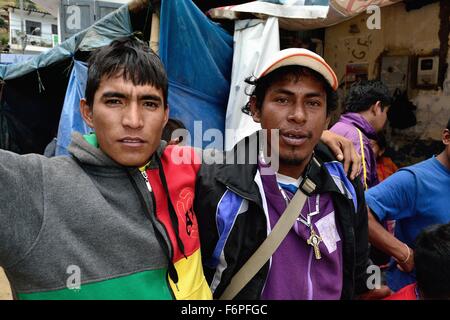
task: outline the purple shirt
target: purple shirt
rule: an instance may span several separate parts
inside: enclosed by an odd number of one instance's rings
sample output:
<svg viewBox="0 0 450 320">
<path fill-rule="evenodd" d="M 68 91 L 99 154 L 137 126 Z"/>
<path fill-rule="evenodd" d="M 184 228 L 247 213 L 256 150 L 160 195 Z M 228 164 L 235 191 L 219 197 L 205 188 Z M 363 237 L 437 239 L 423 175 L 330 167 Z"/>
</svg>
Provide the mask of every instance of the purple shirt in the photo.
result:
<svg viewBox="0 0 450 320">
<path fill-rule="evenodd" d="M 339 120 L 330 130 L 335 133 L 345 137 L 350 140 L 351 140 L 355 148 L 361 157 L 361 151 L 360 140 L 357 128 L 361 131 L 363 140 L 363 145 L 367 175 L 367 184 L 368 188 L 372 187 L 379 183 L 376 168 L 376 158 L 372 150 L 369 139 L 376 140 L 377 136 L 374 129 L 364 117 L 357 113 L 346 113 L 341 116 Z M 362 167 L 361 170 L 361 180 L 364 185 L 364 177 Z"/>
<path fill-rule="evenodd" d="M 320 213 L 312 217 L 312 222 L 315 232 L 324 240 L 319 245 L 321 256 L 320 260 L 315 259 L 313 247 L 307 244 L 307 240 L 310 236 L 310 229 L 301 222 L 297 221 L 272 257 L 270 269 L 261 298 L 273 300 L 311 300 L 323 299 L 336 300 L 340 299 L 343 281 L 342 248 L 341 236 L 337 227 L 332 200 L 329 194 L 321 194 L 319 203 Z M 271 228 L 273 228 L 281 215 L 287 207 L 285 199 L 280 191 L 275 175 L 261 175 L 267 205 Z M 316 196 L 311 196 L 301 211 L 305 218 L 310 210 L 314 211 L 316 207 Z M 290 200 L 294 194 L 284 189 Z"/>
</svg>

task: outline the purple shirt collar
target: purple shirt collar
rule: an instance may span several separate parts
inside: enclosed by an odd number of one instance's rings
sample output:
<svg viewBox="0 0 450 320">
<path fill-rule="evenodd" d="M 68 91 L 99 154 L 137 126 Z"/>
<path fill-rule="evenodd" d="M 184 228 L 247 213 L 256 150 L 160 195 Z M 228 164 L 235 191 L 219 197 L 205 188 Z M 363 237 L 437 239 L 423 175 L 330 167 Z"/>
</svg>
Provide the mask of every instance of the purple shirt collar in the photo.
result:
<svg viewBox="0 0 450 320">
<path fill-rule="evenodd" d="M 377 139 L 377 135 L 372 125 L 361 115 L 358 113 L 350 112 L 344 114 L 340 116 L 339 122 L 340 122 L 352 125 L 356 127 L 362 131 L 362 133 L 370 139 L 376 140 Z"/>
</svg>

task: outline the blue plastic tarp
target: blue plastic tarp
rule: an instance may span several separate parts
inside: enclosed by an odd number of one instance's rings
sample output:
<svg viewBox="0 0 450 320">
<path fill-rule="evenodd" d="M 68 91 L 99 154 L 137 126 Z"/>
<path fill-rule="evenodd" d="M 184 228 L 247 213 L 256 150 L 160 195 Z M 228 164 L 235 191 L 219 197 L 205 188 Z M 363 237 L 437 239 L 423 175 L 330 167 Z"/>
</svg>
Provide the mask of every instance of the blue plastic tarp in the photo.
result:
<svg viewBox="0 0 450 320">
<path fill-rule="evenodd" d="M 15 54 L 5 53 L 1 53 L 0 56 L 0 63 L 6 65 L 11 64 L 15 64 L 24 62 L 29 60 L 35 57 L 35 55 L 25 54 Z"/>
<path fill-rule="evenodd" d="M 202 121 L 202 127 L 203 131 L 214 128 L 224 132 L 226 108 L 229 93 L 233 52 L 233 38 L 224 30 L 205 16 L 192 1 L 180 0 L 163 0 L 161 3 L 160 56 L 166 68 L 169 79 L 169 95 L 170 117 L 182 121 L 193 137 L 194 131 L 194 121 Z M 208 146 L 209 142 L 203 142 L 202 147 Z"/>
<path fill-rule="evenodd" d="M 84 134 L 90 133 L 90 129 L 82 119 L 79 107 L 80 103 L 80 99 L 84 97 L 87 79 L 87 67 L 85 63 L 77 61 L 74 61 L 74 65 L 70 77 L 69 83 L 67 89 L 59 124 L 57 139 L 56 155 L 67 155 L 68 153 L 67 149 L 71 141 L 71 135 L 74 130 Z"/>
</svg>

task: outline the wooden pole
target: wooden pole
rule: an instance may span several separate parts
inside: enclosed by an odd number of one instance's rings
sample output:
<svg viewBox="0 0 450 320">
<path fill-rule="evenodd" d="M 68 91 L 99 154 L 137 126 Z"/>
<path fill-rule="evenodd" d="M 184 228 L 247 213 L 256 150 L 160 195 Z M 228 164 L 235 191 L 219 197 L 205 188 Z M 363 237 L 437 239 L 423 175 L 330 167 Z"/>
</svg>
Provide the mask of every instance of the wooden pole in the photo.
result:
<svg viewBox="0 0 450 320">
<path fill-rule="evenodd" d="M 158 56 L 159 54 L 159 48 L 160 28 L 160 20 L 157 14 L 155 12 L 152 16 L 151 34 L 150 39 L 150 47 Z"/>
</svg>

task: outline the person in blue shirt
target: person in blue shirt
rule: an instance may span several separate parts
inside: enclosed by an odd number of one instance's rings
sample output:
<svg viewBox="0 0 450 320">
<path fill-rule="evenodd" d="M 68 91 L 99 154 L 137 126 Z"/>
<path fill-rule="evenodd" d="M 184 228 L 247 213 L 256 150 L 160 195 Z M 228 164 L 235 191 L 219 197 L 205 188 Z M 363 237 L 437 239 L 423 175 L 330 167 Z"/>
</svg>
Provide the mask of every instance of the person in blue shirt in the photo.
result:
<svg viewBox="0 0 450 320">
<path fill-rule="evenodd" d="M 438 155 L 414 165 L 401 169 L 378 185 L 366 191 L 365 195 L 367 204 L 369 208 L 369 239 L 372 244 L 392 257 L 388 271 L 386 275 L 387 283 L 391 290 L 396 291 L 403 287 L 416 281 L 414 269 L 414 251 L 416 238 L 421 231 L 429 225 L 438 224 L 444 224 L 450 222 L 450 118 L 446 127 L 443 132 L 442 139 L 445 149 Z M 382 223 L 387 220 L 397 220 L 395 230 L 395 237 L 383 228 Z"/>
</svg>

